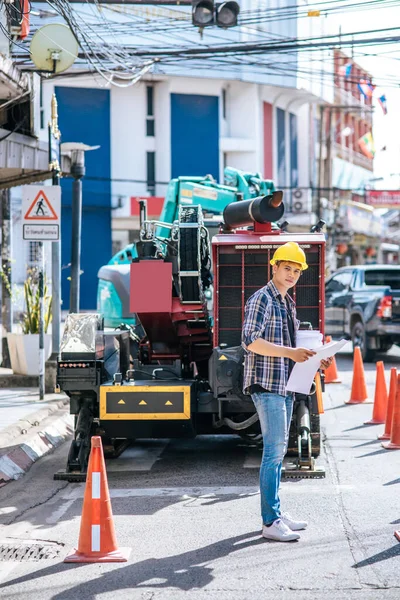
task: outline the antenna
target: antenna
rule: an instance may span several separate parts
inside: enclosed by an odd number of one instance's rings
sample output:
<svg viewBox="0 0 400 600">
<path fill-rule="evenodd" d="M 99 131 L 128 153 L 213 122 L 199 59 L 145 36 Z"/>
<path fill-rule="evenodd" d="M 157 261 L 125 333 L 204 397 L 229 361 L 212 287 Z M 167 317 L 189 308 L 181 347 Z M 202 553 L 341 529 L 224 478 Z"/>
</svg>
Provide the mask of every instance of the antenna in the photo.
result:
<svg viewBox="0 0 400 600">
<path fill-rule="evenodd" d="M 78 55 L 79 45 L 74 35 L 68 26 L 61 24 L 48 24 L 37 30 L 32 39 L 30 46 L 30 51 L 32 60 L 39 71 L 43 71 L 55 74 L 60 73 L 68 69 L 74 62 Z"/>
</svg>

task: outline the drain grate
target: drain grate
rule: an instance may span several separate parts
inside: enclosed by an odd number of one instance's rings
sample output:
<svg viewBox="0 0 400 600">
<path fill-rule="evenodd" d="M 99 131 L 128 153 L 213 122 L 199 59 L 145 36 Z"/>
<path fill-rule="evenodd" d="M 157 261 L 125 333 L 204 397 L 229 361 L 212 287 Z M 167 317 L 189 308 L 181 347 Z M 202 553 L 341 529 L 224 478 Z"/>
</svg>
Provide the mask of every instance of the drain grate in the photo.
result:
<svg viewBox="0 0 400 600">
<path fill-rule="evenodd" d="M 18 562 L 27 561 L 37 561 L 45 559 L 51 559 L 59 557 L 63 545 L 40 540 L 20 540 L 10 539 L 8 540 L 0 540 L 0 561 L 14 561 Z"/>
</svg>

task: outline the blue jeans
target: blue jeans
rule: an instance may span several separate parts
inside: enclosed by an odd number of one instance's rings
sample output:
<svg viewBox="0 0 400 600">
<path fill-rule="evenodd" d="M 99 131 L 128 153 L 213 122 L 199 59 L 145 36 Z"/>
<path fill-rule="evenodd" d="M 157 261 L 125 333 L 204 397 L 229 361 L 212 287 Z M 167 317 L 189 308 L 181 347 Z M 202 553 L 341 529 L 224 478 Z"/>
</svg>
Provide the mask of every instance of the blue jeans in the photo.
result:
<svg viewBox="0 0 400 600">
<path fill-rule="evenodd" d="M 261 512 L 263 523 L 268 525 L 281 516 L 280 501 L 278 493 L 281 477 L 282 462 L 287 450 L 289 431 L 293 408 L 293 393 L 283 396 L 268 392 L 259 392 L 251 395 L 259 417 L 263 439 L 263 453 L 260 471 Z"/>
</svg>

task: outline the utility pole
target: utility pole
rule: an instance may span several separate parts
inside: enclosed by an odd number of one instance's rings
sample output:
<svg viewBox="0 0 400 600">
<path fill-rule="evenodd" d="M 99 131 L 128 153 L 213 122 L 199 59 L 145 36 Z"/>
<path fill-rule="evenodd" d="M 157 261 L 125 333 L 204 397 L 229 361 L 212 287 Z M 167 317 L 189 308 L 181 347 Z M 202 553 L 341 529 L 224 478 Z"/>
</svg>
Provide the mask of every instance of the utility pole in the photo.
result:
<svg viewBox="0 0 400 600">
<path fill-rule="evenodd" d="M 52 264 L 52 353 L 46 364 L 46 392 L 53 392 L 56 384 L 57 368 L 57 361 L 60 345 L 61 311 L 61 226 L 60 224 L 59 240 L 51 242 Z M 52 173 L 52 185 L 56 187 L 60 185 L 60 143 L 61 133 L 58 127 L 58 117 L 57 102 L 55 94 L 53 94 L 51 104 L 51 121 L 49 124 L 49 166 Z"/>
<path fill-rule="evenodd" d="M 78 313 L 80 302 L 80 269 L 81 247 L 81 233 L 82 211 L 82 178 L 85 173 L 85 162 L 83 150 L 72 150 L 71 174 L 74 178 L 73 185 L 72 208 L 72 229 L 71 252 L 71 277 L 70 300 L 70 313 Z"/>
<path fill-rule="evenodd" d="M 11 267 L 12 245 L 11 199 L 9 189 L 0 190 L 0 197 L 1 205 L 0 209 L 1 223 L 1 261 L 2 275 L 1 290 L 2 304 L 1 308 L 2 326 L 2 367 L 7 368 L 11 367 L 7 338 L 7 334 L 12 332 L 13 317 L 12 310 L 12 271 Z"/>
<path fill-rule="evenodd" d="M 74 179 L 73 183 L 72 198 L 72 227 L 71 250 L 71 277 L 70 300 L 70 313 L 75 313 L 79 312 L 80 289 L 80 267 L 81 245 L 82 204 L 82 179 L 85 174 L 85 152 L 100 148 L 100 146 L 90 146 L 83 143 L 73 142 L 62 143 L 62 151 L 70 153 L 71 159 L 71 174 Z"/>
</svg>

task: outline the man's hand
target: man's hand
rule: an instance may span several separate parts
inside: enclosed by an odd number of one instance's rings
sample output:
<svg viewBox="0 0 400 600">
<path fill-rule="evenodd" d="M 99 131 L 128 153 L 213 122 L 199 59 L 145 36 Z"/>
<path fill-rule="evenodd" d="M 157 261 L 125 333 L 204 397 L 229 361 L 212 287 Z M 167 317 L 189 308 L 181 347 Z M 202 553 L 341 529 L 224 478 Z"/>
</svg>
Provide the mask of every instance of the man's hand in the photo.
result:
<svg viewBox="0 0 400 600">
<path fill-rule="evenodd" d="M 322 369 L 326 369 L 332 364 L 333 358 L 334 357 L 329 357 L 329 358 L 322 360 L 321 361 L 321 367 Z"/>
<path fill-rule="evenodd" d="M 299 347 L 301 348 L 291 348 L 288 357 L 295 362 L 304 362 L 316 354 L 317 353 L 312 350 L 306 349 L 307 348 L 303 348 Z"/>
</svg>

